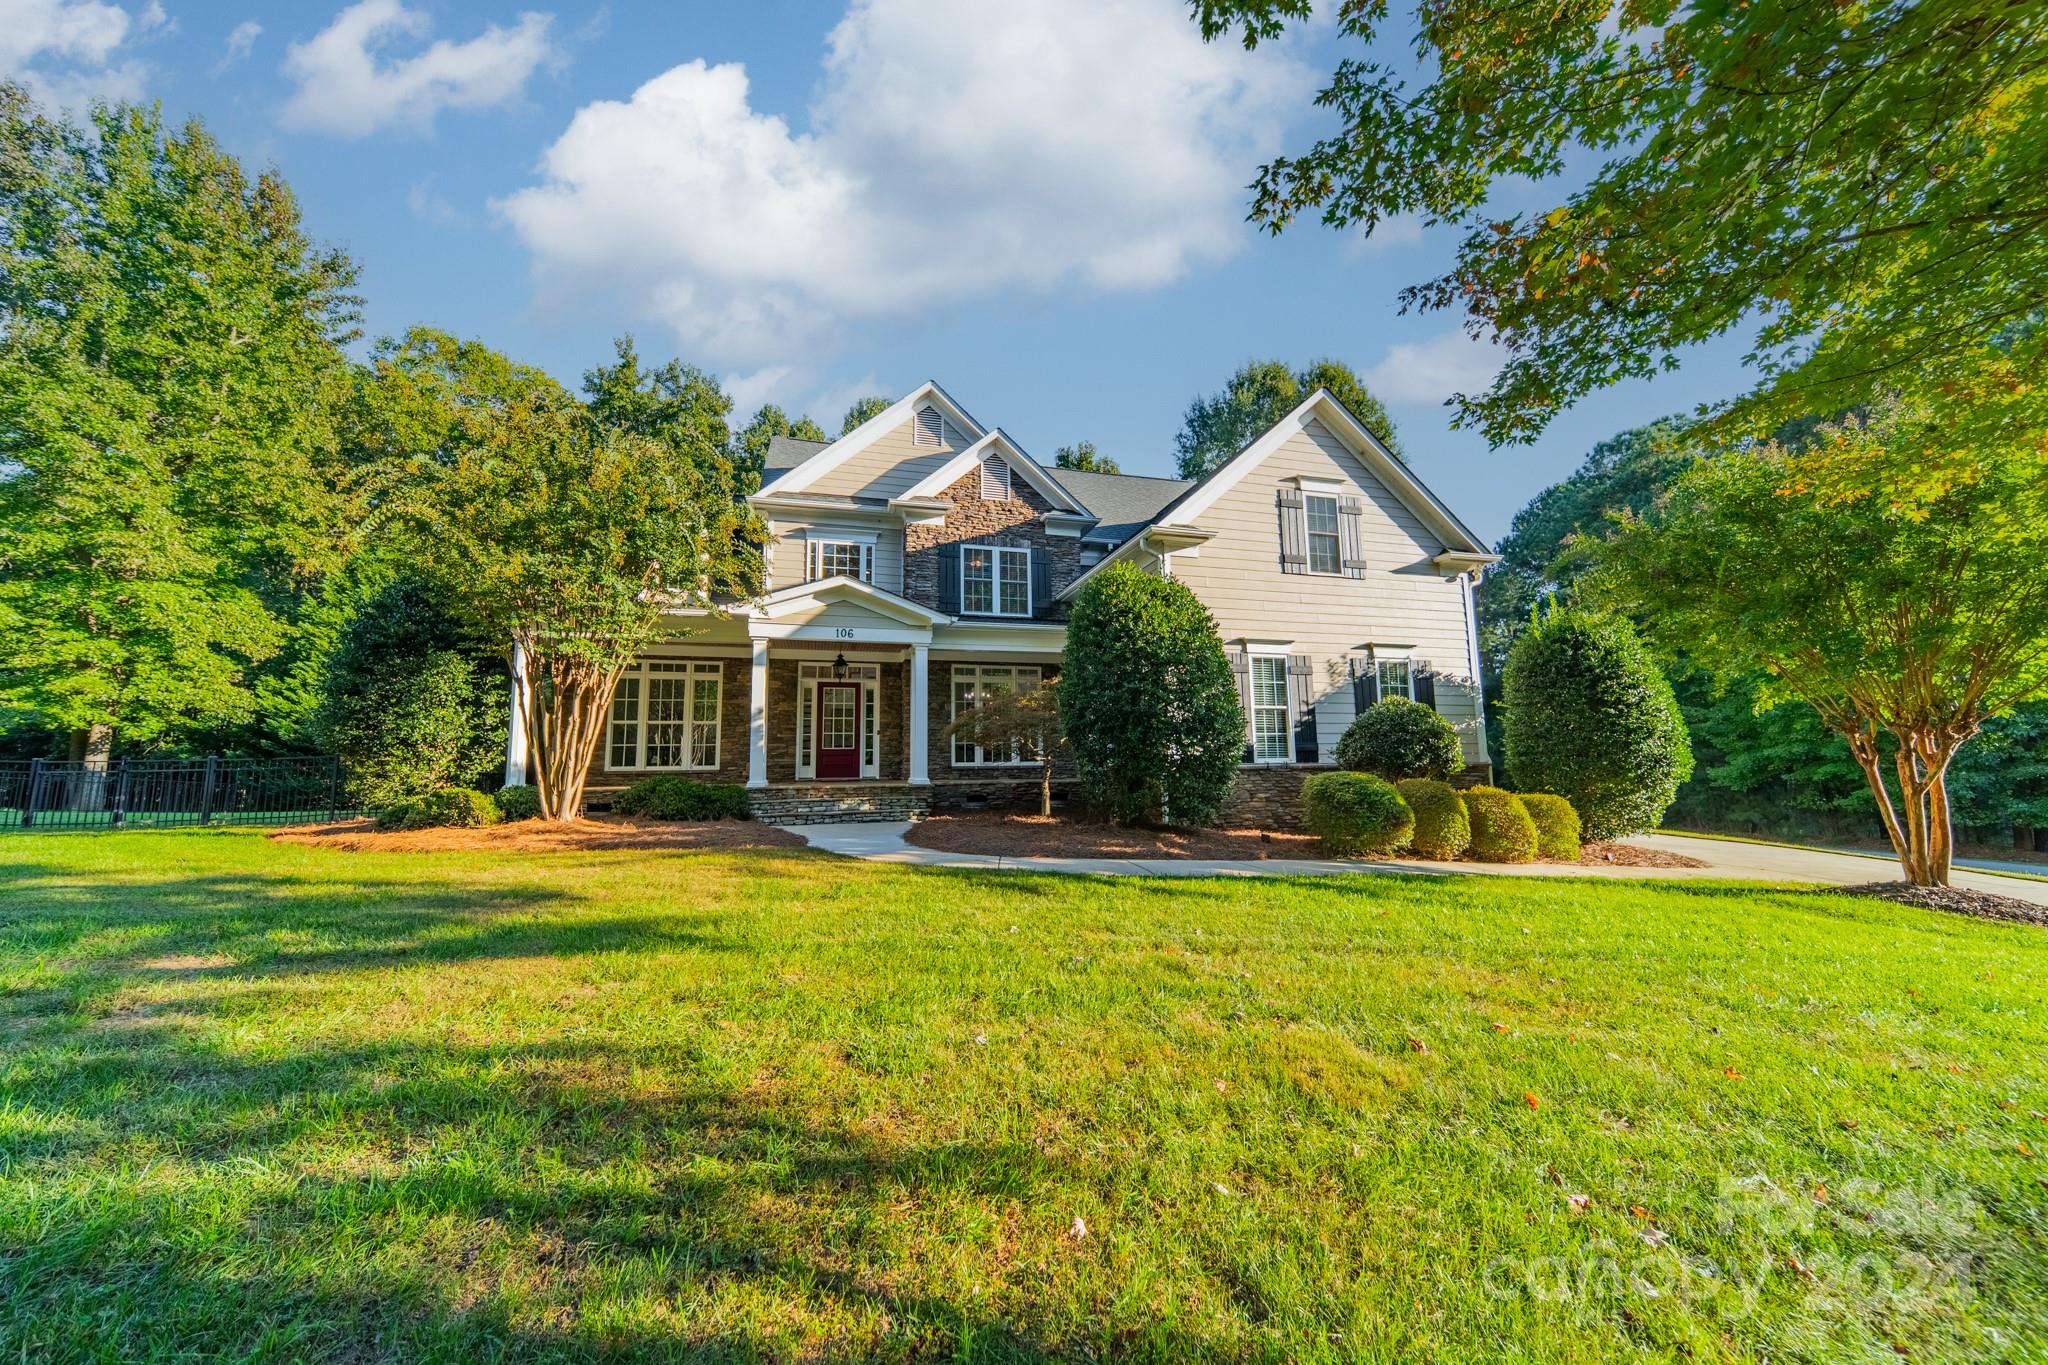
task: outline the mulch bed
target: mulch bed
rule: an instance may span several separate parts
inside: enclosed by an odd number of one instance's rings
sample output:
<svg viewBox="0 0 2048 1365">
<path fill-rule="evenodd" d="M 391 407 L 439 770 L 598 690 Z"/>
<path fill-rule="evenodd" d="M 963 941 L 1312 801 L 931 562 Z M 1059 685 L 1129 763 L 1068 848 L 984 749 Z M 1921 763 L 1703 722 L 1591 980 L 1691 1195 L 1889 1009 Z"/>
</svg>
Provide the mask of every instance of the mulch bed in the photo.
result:
<svg viewBox="0 0 2048 1365">
<path fill-rule="evenodd" d="M 1994 920 L 2048 926 L 2048 907 L 1990 892 L 1954 887 L 1923 887 L 1900 881 L 1888 881 L 1829 888 L 1833 892 L 1883 899 L 1924 908 Z"/>
<path fill-rule="evenodd" d="M 1318 840 L 1306 834 L 1254 829 L 1144 830 L 1063 818 L 1020 815 L 978 814 L 934 817 L 913 825 L 905 837 L 908 843 L 938 851 L 1016 857 L 1054 856 L 1111 859 L 1192 859 L 1211 860 L 1324 859 Z M 1584 844 L 1580 864 L 1589 866 L 1704 867 L 1708 864 L 1690 857 L 1617 843 Z"/>
<path fill-rule="evenodd" d="M 348 851 L 474 851 L 550 852 L 592 850 L 718 849 L 805 846 L 803 838 L 773 826 L 751 821 L 669 822 L 600 815 L 563 823 L 529 819 L 486 827 L 377 832 L 368 819 L 333 825 L 288 827 L 271 833 L 273 840 Z"/>
</svg>

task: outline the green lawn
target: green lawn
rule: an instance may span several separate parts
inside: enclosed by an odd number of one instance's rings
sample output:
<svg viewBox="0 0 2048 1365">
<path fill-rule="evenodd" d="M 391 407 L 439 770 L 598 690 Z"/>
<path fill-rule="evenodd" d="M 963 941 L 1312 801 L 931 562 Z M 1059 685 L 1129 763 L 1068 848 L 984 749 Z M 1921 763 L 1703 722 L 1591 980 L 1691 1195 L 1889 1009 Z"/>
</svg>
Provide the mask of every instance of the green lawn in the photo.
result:
<svg viewBox="0 0 2048 1365">
<path fill-rule="evenodd" d="M 225 831 L 5 837 L 0 851 L 0 1356 L 11 1360 L 705 1358 L 1316 1360 L 1474 1359 L 2039 1360 L 2048 1352 L 2048 1156 L 2048 1017 L 2048 933 L 1871 902 L 1721 885 L 1367 877 L 1300 881 L 1108 881 L 887 869 L 808 854 L 349 855 Z"/>
</svg>

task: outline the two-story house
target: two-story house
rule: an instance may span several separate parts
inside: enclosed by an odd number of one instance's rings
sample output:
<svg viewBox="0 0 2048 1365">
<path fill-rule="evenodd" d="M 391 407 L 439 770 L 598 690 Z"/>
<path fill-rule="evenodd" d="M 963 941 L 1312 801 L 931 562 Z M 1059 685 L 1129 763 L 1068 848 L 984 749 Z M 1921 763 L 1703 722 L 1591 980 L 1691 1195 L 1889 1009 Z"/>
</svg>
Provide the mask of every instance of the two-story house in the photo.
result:
<svg viewBox="0 0 2048 1365">
<path fill-rule="evenodd" d="M 926 383 L 847 435 L 825 444 L 777 438 L 753 504 L 772 532 L 764 596 L 720 616 L 677 622 L 692 633 L 651 651 L 623 677 L 589 781 L 594 796 L 659 772 L 746 783 L 764 819 L 908 815 L 1032 794 L 1036 771 L 1027 755 L 984 750 L 944 735 L 951 718 L 997 689 L 1027 688 L 1059 672 L 1069 602 L 1096 571 L 1121 560 L 1186 582 L 1213 614 L 1239 679 L 1248 721 L 1236 816 L 1283 822 L 1304 775 L 1327 762 L 1359 707 L 1393 693 L 1430 703 L 1459 729 L 1470 765 L 1488 764 L 1480 707 L 1473 583 L 1495 555 L 1340 403 L 1321 390 L 1201 482 L 1046 469 L 997 427 L 986 427 L 935 383 Z"/>
</svg>

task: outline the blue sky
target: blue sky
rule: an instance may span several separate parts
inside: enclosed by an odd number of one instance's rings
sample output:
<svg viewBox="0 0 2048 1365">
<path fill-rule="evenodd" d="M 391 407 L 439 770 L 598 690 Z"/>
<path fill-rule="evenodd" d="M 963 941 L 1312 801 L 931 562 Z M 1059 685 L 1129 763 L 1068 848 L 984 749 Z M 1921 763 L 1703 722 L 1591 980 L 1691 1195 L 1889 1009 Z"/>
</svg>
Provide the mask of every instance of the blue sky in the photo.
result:
<svg viewBox="0 0 2048 1365">
<path fill-rule="evenodd" d="M 570 4 L 512 0 L 380 0 L 207 4 L 192 0 L 3 0 L 0 71 L 73 105 L 94 93 L 161 100 L 172 117 L 196 114 L 246 160 L 279 166 L 299 194 L 312 232 L 358 260 L 372 336 L 424 321 L 478 338 L 573 383 L 627 329 L 654 358 L 675 354 L 724 376 L 745 414 L 765 398 L 836 427 L 851 396 L 901 392 L 928 376 L 1048 462 L 1056 446 L 1086 437 L 1134 473 L 1171 473 L 1172 439 L 1186 405 L 1250 357 L 1345 359 L 1387 400 L 1415 465 L 1480 533 L 1497 538 L 1520 506 L 1613 431 L 1744 388 L 1738 340 L 1697 351 L 1676 374 L 1607 391 L 1561 417 L 1537 444 L 1491 451 L 1475 433 L 1451 431 L 1444 396 L 1485 384 L 1492 356 L 1448 314 L 1400 316 L 1396 291 L 1445 267 L 1449 237 L 1394 223 L 1369 242 L 1309 225 L 1273 239 L 1244 224 L 1245 185 L 1262 161 L 1320 129 L 1311 96 L 1340 53 L 1326 24 L 1248 56 L 1232 43 L 1200 45 L 1179 0 L 1041 0 L 1029 5 L 921 1 Z"/>
</svg>

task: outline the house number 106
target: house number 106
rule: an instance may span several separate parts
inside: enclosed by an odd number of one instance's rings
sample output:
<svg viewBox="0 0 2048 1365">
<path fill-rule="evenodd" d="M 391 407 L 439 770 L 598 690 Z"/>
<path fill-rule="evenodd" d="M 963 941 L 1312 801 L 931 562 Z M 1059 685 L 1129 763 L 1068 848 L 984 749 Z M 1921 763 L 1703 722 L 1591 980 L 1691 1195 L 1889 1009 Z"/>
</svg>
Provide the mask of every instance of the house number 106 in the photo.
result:
<svg viewBox="0 0 2048 1365">
<path fill-rule="evenodd" d="M 855 638 L 855 629 L 846 627 L 834 628 L 834 637 L 838 639 L 847 640 L 851 640 Z"/>
</svg>

